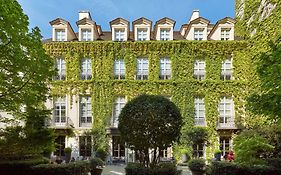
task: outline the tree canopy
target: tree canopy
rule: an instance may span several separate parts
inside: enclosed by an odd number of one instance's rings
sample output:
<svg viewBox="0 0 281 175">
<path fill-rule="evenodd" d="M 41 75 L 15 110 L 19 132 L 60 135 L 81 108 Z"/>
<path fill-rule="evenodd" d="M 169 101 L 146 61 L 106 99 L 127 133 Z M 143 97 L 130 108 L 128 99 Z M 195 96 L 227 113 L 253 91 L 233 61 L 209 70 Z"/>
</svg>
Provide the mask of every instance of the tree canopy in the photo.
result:
<svg viewBox="0 0 281 175">
<path fill-rule="evenodd" d="M 175 104 L 166 98 L 162 96 L 148 95 L 140 95 L 127 103 L 122 110 L 119 116 L 119 125 L 118 127 L 120 131 L 122 139 L 126 142 L 127 145 L 133 148 L 137 151 L 142 155 L 143 155 L 143 159 L 140 157 L 142 164 L 148 166 L 149 164 L 149 150 L 153 150 L 153 160 L 151 165 L 155 165 L 158 161 L 159 155 L 157 157 L 157 151 L 162 150 L 170 146 L 179 139 L 180 135 L 181 128 L 183 124 L 182 117 L 179 110 Z"/>
<path fill-rule="evenodd" d="M 22 8 L 16 0 L 0 0 L 0 110 L 9 111 L 16 111 L 23 105 L 28 105 L 30 106 L 35 105 L 45 100 L 48 90 L 47 86 L 48 80 L 50 80 L 54 72 L 52 59 L 46 54 L 41 41 L 42 36 L 41 36 L 39 28 L 35 27 L 29 33 L 28 24 L 28 17 L 23 12 Z"/>
</svg>

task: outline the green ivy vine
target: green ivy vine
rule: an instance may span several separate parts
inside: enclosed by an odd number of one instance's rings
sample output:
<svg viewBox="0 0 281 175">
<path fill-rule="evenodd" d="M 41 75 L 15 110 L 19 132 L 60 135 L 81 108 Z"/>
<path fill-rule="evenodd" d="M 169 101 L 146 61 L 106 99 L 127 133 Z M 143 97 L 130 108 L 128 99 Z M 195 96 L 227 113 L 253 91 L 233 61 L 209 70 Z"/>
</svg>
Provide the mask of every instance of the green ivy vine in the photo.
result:
<svg viewBox="0 0 281 175">
<path fill-rule="evenodd" d="M 219 114 L 218 109 L 219 100 L 223 96 L 233 96 L 235 101 L 235 116 L 237 124 L 245 124 L 245 117 L 251 115 L 245 109 L 245 100 L 252 89 L 253 82 L 251 80 L 253 72 L 251 69 L 252 65 L 251 59 L 244 54 L 248 52 L 249 43 L 244 41 L 163 41 L 126 42 L 98 41 L 93 42 L 58 42 L 46 43 L 44 46 L 48 54 L 54 58 L 61 57 L 65 58 L 67 65 L 67 77 L 65 81 L 55 81 L 51 83 L 52 85 L 51 91 L 52 95 L 81 95 L 90 94 L 92 98 L 93 127 L 98 127 L 105 130 L 109 123 L 112 113 L 112 105 L 116 97 L 121 96 L 125 96 L 129 100 L 141 93 L 156 94 L 170 96 L 172 100 L 180 109 L 185 122 L 183 129 L 184 131 L 192 127 L 194 122 L 194 98 L 198 96 L 204 97 L 205 101 L 205 106 L 207 126 L 210 134 L 210 145 L 207 150 L 207 158 L 212 157 L 214 150 L 218 148 L 218 143 L 217 139 L 218 135 L 216 128 Z M 148 80 L 135 80 L 136 64 L 136 58 L 141 56 L 149 57 L 149 76 Z M 233 54 L 234 80 L 224 81 L 220 80 L 221 62 Z M 161 57 L 170 57 L 172 64 L 172 78 L 169 80 L 159 80 L 159 63 Z M 80 60 L 85 57 L 90 58 L 92 62 L 92 80 L 79 80 Z M 201 81 L 193 79 L 193 73 L 194 61 L 197 59 L 206 60 L 206 79 Z M 124 58 L 126 70 L 126 78 L 123 80 L 115 80 L 113 72 L 114 60 Z"/>
</svg>

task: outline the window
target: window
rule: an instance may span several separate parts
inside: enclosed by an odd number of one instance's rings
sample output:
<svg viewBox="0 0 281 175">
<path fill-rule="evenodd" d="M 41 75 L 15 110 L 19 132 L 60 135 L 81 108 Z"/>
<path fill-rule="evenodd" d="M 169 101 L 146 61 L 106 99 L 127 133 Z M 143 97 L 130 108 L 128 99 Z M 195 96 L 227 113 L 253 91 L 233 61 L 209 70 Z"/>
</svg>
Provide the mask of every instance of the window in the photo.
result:
<svg viewBox="0 0 281 175">
<path fill-rule="evenodd" d="M 55 29 L 55 33 L 56 41 L 66 41 L 66 38 L 65 29 Z"/>
<path fill-rule="evenodd" d="M 81 40 L 84 41 L 91 41 L 92 39 L 92 34 L 91 29 L 81 29 L 82 34 L 81 35 Z"/>
<path fill-rule="evenodd" d="M 221 74 L 220 79 L 223 80 L 231 80 L 232 76 L 232 63 L 231 59 L 228 59 L 222 62 Z"/>
<path fill-rule="evenodd" d="M 54 117 L 55 123 L 65 123 L 66 121 L 66 102 L 65 97 L 59 97 L 55 99 L 54 104 Z"/>
<path fill-rule="evenodd" d="M 160 29 L 160 40 L 170 40 L 170 29 Z"/>
<path fill-rule="evenodd" d="M 221 136 L 220 139 L 220 149 L 222 152 L 222 156 L 224 156 L 226 152 L 228 152 L 230 150 L 231 142 L 231 137 Z"/>
<path fill-rule="evenodd" d="M 112 126 L 117 127 L 118 127 L 118 123 L 119 123 L 118 119 L 122 109 L 125 106 L 126 102 L 125 97 L 118 97 L 115 102 L 114 104 L 113 115 L 112 122 Z"/>
<path fill-rule="evenodd" d="M 140 41 L 144 41 L 148 39 L 148 36 L 147 29 L 141 28 L 142 29 L 137 29 L 137 40 Z"/>
<path fill-rule="evenodd" d="M 204 143 L 200 144 L 194 144 L 192 148 L 193 148 L 193 153 L 192 157 L 195 158 L 200 158 L 204 156 Z"/>
<path fill-rule="evenodd" d="M 168 58 L 160 58 L 160 77 L 158 78 L 163 79 L 171 79 L 171 60 Z"/>
<path fill-rule="evenodd" d="M 92 140 L 91 136 L 79 136 L 79 156 L 87 157 L 91 157 L 92 147 Z"/>
<path fill-rule="evenodd" d="M 205 110 L 204 99 L 202 98 L 195 98 L 195 124 L 197 126 L 205 126 Z"/>
<path fill-rule="evenodd" d="M 205 79 L 205 68 L 206 64 L 205 66 L 205 61 L 200 60 L 196 60 L 194 64 L 194 76 L 197 80 L 201 80 Z"/>
<path fill-rule="evenodd" d="M 125 156 L 125 143 L 121 141 L 121 140 L 120 136 L 112 136 L 112 148 L 113 148 L 112 152 L 113 150 L 112 154 L 114 158 L 124 158 Z"/>
<path fill-rule="evenodd" d="M 222 97 L 219 106 L 219 115 L 220 113 L 219 121 L 219 125 L 222 127 L 228 127 L 233 126 L 234 122 L 234 108 L 233 99 L 229 97 Z"/>
<path fill-rule="evenodd" d="M 168 158 L 168 148 L 164 148 L 166 149 L 160 150 L 160 154 L 159 154 L 161 158 Z"/>
<path fill-rule="evenodd" d="M 137 61 L 137 72 L 136 79 L 139 80 L 147 80 L 148 78 L 148 63 L 149 63 L 147 58 L 138 58 Z"/>
<path fill-rule="evenodd" d="M 81 60 L 81 73 L 80 75 L 82 80 L 91 80 L 92 78 L 92 70 L 91 59 L 89 58 L 85 58 Z"/>
<path fill-rule="evenodd" d="M 221 40 L 229 40 L 230 38 L 230 29 L 228 29 L 222 28 L 221 31 Z"/>
<path fill-rule="evenodd" d="M 64 59 L 63 58 L 59 58 L 57 59 L 56 60 L 56 64 L 57 74 L 54 78 L 54 80 L 65 80 L 66 78 L 66 64 Z"/>
<path fill-rule="evenodd" d="M 125 39 L 125 30 L 123 29 L 115 29 L 115 41 L 124 41 Z"/>
<path fill-rule="evenodd" d="M 194 29 L 194 40 L 203 40 L 203 33 L 204 29 Z"/>
<path fill-rule="evenodd" d="M 91 97 L 87 96 L 85 96 L 80 98 L 80 126 L 84 127 L 88 127 L 91 126 L 92 122 L 92 118 L 91 101 Z"/>
<path fill-rule="evenodd" d="M 119 59 L 121 60 L 115 60 L 114 63 L 114 73 L 115 79 L 125 79 L 125 66 L 124 59 Z"/>
</svg>

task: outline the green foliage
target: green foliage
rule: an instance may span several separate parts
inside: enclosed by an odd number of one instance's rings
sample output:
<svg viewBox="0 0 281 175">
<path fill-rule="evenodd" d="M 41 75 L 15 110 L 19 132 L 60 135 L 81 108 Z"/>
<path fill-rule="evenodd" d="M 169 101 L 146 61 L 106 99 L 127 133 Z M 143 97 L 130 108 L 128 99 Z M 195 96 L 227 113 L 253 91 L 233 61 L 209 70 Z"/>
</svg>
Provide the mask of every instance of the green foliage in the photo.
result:
<svg viewBox="0 0 281 175">
<path fill-rule="evenodd" d="M 194 126 L 194 98 L 199 96 L 204 97 L 205 103 L 206 121 L 210 144 L 207 149 L 207 158 L 213 157 L 213 151 L 218 147 L 217 142 L 217 134 L 216 130 L 219 113 L 217 109 L 220 97 L 225 95 L 234 97 L 235 109 L 235 117 L 237 124 L 244 123 L 250 126 L 261 121 L 244 109 L 246 102 L 245 100 L 248 96 L 256 82 L 251 79 L 254 73 L 251 68 L 254 67 L 251 59 L 242 54 L 248 52 L 249 42 L 239 41 L 202 41 L 198 42 L 194 41 L 168 41 L 124 42 L 98 41 L 100 42 L 58 42 L 46 43 L 44 46 L 48 54 L 53 58 L 64 57 L 67 63 L 67 76 L 66 81 L 53 81 L 51 91 L 52 95 L 82 95 L 91 94 L 93 119 L 93 128 L 97 128 L 104 134 L 103 141 L 97 143 L 106 144 L 105 129 L 109 124 L 111 120 L 113 104 L 118 96 L 125 96 L 128 101 L 140 94 L 148 93 L 155 95 L 163 95 L 171 98 L 174 103 L 178 106 L 182 115 L 184 122 L 182 129 L 182 134 Z M 233 63 L 235 80 L 227 81 L 220 81 L 221 62 L 227 58 L 233 52 Z M 149 60 L 149 73 L 148 80 L 135 80 L 136 64 L 136 59 L 140 56 L 147 56 Z M 160 57 L 170 57 L 172 69 L 172 76 L 171 80 L 159 80 L 159 71 Z M 92 68 L 93 76 L 92 80 L 79 80 L 80 64 L 80 60 L 86 57 L 92 60 Z M 193 76 L 193 69 L 195 60 L 199 58 L 206 61 L 206 79 L 201 81 L 195 80 Z M 126 69 L 126 79 L 122 80 L 118 80 L 114 79 L 114 60 L 117 58 L 124 58 Z M 181 151 L 182 145 L 177 146 Z M 175 149 L 173 153 L 179 152 Z M 247 120 L 250 116 L 252 120 Z"/>
<path fill-rule="evenodd" d="M 65 147 L 67 148 L 64 148 L 64 152 L 67 153 L 71 153 L 72 151 L 73 150 L 69 147 Z"/>
<path fill-rule="evenodd" d="M 98 168 L 96 167 L 100 167 L 104 165 L 104 163 L 101 158 L 96 157 L 92 157 L 89 161 L 90 169 L 93 169 L 91 170 Z"/>
<path fill-rule="evenodd" d="M 38 109 L 31 107 L 27 107 L 25 112 L 20 114 L 20 118 L 22 118 L 25 123 L 25 126 L 9 126 L 4 129 L 2 128 L 0 131 L 1 138 L 0 139 L 0 152 L 1 158 L 10 159 L 12 158 L 17 159 L 21 159 L 21 157 L 37 156 L 39 155 L 51 153 L 54 148 L 54 138 L 55 138 L 53 129 L 46 128 L 44 124 L 46 118 L 50 115 L 50 110 Z"/>
<path fill-rule="evenodd" d="M 84 175 L 88 173 L 89 171 L 89 162 L 87 161 L 77 161 L 73 162 L 65 164 L 44 164 L 33 166 L 31 171 L 29 171 L 29 175 L 53 175 L 57 174 L 62 175 Z M 21 175 L 22 173 L 21 171 L 21 174 L 15 174 L 17 175 Z"/>
<path fill-rule="evenodd" d="M 28 17 L 23 12 L 19 3 L 15 0 L 1 0 L 0 3 L 1 18 L 0 31 L 0 71 L 0 109 L 9 112 L 18 111 L 21 106 L 27 104 L 30 106 L 35 106 L 39 103 L 46 100 L 46 97 L 48 93 L 48 89 L 47 85 L 53 74 L 53 60 L 46 54 L 42 44 L 40 31 L 36 26 L 29 34 L 28 23 Z"/>
<path fill-rule="evenodd" d="M 119 124 L 118 128 L 120 132 L 122 138 L 127 144 L 127 145 L 144 154 L 144 160 L 141 160 L 142 163 L 146 162 L 147 164 L 149 161 L 149 149 L 154 149 L 154 158 L 152 162 L 155 166 L 156 161 L 158 161 L 156 150 L 158 149 L 162 150 L 168 147 L 178 140 L 180 136 L 181 127 L 183 124 L 182 118 L 179 110 L 174 103 L 166 98 L 161 96 L 149 95 L 140 95 L 127 103 L 122 110 L 119 116 Z"/>
<path fill-rule="evenodd" d="M 205 162 L 206 160 L 199 158 L 195 159 L 191 159 L 188 163 L 188 166 L 191 171 L 199 171 L 204 172 L 206 168 L 206 164 Z"/>
<path fill-rule="evenodd" d="M 102 148 L 98 148 L 96 151 L 96 157 L 97 157 L 103 160 L 104 161 L 105 161 L 108 154 L 108 152 Z"/>
<path fill-rule="evenodd" d="M 126 167 L 125 168 L 126 175 L 180 175 L 181 173 L 181 171 L 177 169 L 176 165 L 172 163 L 161 163 L 157 166 L 153 168 L 144 167 L 139 163 L 128 163 Z"/>
<path fill-rule="evenodd" d="M 94 151 L 103 150 L 107 150 L 108 146 L 108 142 L 106 137 L 105 128 L 99 127 L 101 126 L 97 126 L 95 127 L 94 127 L 89 131 L 84 132 L 84 135 L 87 136 L 91 136 L 92 140 L 92 144 L 93 148 Z"/>
<path fill-rule="evenodd" d="M 278 169 L 281 167 L 275 168 L 270 166 L 260 165 L 253 165 L 249 164 L 247 165 L 243 164 L 239 164 L 231 162 L 219 161 L 214 161 L 209 167 L 208 165 L 207 175 L 277 175 L 281 174 L 281 169 Z"/>
<path fill-rule="evenodd" d="M 265 137 L 261 136 L 261 135 L 254 131 L 244 131 L 241 133 L 235 138 L 234 143 L 234 148 L 236 156 L 235 161 L 236 162 L 245 164 L 258 165 L 264 165 L 267 163 L 266 162 L 263 157 L 267 154 L 268 154 L 274 150 L 274 148 Z"/>
<path fill-rule="evenodd" d="M 183 138 L 190 142 L 190 145 L 188 146 L 191 146 L 195 144 L 197 145 L 199 144 L 206 143 L 208 140 L 208 131 L 206 127 L 198 127 L 200 126 L 196 127 L 196 126 L 192 128 L 185 133 L 184 134 Z"/>
</svg>

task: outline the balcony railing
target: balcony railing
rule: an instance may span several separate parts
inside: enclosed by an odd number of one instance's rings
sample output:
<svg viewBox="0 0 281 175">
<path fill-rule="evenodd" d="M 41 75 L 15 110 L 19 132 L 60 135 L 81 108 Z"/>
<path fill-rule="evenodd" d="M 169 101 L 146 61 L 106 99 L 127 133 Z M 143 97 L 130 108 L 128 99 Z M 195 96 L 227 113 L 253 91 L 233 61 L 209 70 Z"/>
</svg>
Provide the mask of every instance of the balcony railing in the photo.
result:
<svg viewBox="0 0 281 175">
<path fill-rule="evenodd" d="M 205 118 L 195 118 L 194 123 L 195 121 L 194 125 L 195 123 L 195 126 L 206 126 L 206 123 Z"/>
<path fill-rule="evenodd" d="M 70 118 L 68 117 L 66 117 L 66 121 L 64 122 L 56 122 L 54 118 L 50 119 L 47 119 L 45 123 L 45 126 L 52 128 L 59 129 L 61 129 L 74 128 L 74 124 Z"/>
<path fill-rule="evenodd" d="M 217 129 L 237 129 L 237 127 L 235 123 L 234 118 L 225 118 L 224 121 L 219 121 L 217 127 Z"/>
</svg>

